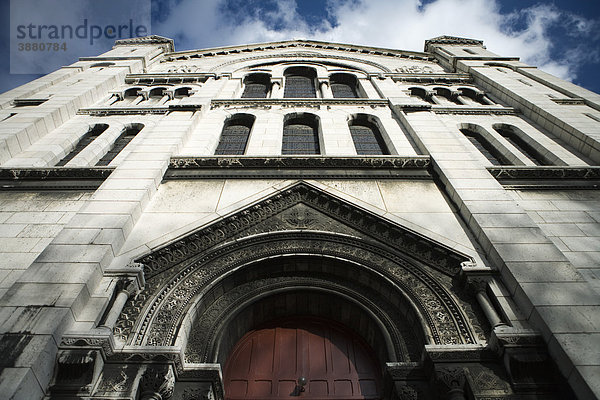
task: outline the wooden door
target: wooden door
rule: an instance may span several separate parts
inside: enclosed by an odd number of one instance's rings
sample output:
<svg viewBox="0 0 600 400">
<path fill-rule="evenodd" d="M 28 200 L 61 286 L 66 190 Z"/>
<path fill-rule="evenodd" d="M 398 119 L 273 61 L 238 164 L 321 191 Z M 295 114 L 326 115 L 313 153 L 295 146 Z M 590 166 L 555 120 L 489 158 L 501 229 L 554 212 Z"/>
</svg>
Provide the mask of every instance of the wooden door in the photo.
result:
<svg viewBox="0 0 600 400">
<path fill-rule="evenodd" d="M 230 400 L 245 399 L 288 399 L 293 398 L 320 399 L 376 399 L 380 397 L 380 369 L 369 348 L 362 339 L 347 329 L 333 322 L 312 318 L 297 318 L 280 321 L 249 332 L 238 342 L 227 360 L 224 372 L 225 398 Z M 297 381 L 301 377 L 306 377 L 306 384 L 303 391 Z"/>
</svg>

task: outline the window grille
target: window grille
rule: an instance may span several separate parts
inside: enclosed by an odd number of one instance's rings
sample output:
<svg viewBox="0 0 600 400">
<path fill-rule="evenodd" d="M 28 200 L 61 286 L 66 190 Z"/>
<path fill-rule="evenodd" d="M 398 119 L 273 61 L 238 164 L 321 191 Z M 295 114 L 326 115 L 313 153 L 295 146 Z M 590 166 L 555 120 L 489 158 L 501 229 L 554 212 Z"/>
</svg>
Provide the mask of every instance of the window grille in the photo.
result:
<svg viewBox="0 0 600 400">
<path fill-rule="evenodd" d="M 84 149 L 92 142 L 102 133 L 108 128 L 108 124 L 96 124 L 79 140 L 74 149 L 56 164 L 56 166 L 64 166 L 70 161 Z"/>
<path fill-rule="evenodd" d="M 316 98 L 315 75 L 314 70 L 300 67 L 301 68 L 289 68 L 285 74 L 285 79 L 284 98 Z"/>
<path fill-rule="evenodd" d="M 478 133 L 468 129 L 459 129 L 469 140 L 493 165 L 513 165 L 507 159 L 484 138 Z"/>
<path fill-rule="evenodd" d="M 144 125 L 138 124 L 134 124 L 134 125 L 124 130 L 114 143 L 112 147 L 96 164 L 96 166 L 108 166 L 116 157 L 142 129 Z"/>
<path fill-rule="evenodd" d="M 284 125 L 282 149 L 282 155 L 289 155 L 314 154 L 320 154 L 319 140 L 318 135 L 317 124 L 315 120 L 311 120 L 308 118 L 299 118 L 291 120 Z"/>
<path fill-rule="evenodd" d="M 237 118 L 226 122 L 221 135 L 219 143 L 215 152 L 215 155 L 244 155 L 252 125 L 254 121 L 253 115 L 248 117 Z"/>
<path fill-rule="evenodd" d="M 358 155 L 380 155 L 389 154 L 389 153 L 382 139 L 378 127 L 367 121 L 357 121 L 351 123 L 349 127 L 356 151 Z"/>
</svg>

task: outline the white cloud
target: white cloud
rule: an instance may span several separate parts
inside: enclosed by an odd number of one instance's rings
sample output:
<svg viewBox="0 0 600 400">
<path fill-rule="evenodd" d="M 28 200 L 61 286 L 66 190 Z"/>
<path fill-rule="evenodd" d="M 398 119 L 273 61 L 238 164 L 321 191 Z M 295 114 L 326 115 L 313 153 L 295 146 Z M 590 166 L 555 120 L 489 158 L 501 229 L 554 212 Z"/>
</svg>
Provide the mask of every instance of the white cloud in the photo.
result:
<svg viewBox="0 0 600 400">
<path fill-rule="evenodd" d="M 537 66 L 570 81 L 575 78 L 577 66 L 574 62 L 579 57 L 590 58 L 584 47 L 572 49 L 560 59 L 551 59 L 552 42 L 549 31 L 558 24 L 567 24 L 571 35 L 581 36 L 596 35 L 598 23 L 581 17 L 566 13 L 551 5 L 538 5 L 510 14 L 501 14 L 496 0 L 435 0 L 425 5 L 418 0 L 329 0 L 327 6 L 330 19 L 336 22 L 333 27 L 325 18 L 320 25 L 310 27 L 298 13 L 295 0 L 284 0 L 276 2 L 277 6 L 262 13 L 236 13 L 234 17 L 223 12 L 225 0 L 208 0 L 200 2 L 193 0 L 182 0 L 163 23 L 154 26 L 156 32 L 175 38 L 177 48 L 194 48 L 282 40 L 300 37 L 321 40 L 421 51 L 425 40 L 441 35 L 464 36 L 483 40 L 488 49 L 501 55 L 521 57 L 524 62 Z"/>
</svg>

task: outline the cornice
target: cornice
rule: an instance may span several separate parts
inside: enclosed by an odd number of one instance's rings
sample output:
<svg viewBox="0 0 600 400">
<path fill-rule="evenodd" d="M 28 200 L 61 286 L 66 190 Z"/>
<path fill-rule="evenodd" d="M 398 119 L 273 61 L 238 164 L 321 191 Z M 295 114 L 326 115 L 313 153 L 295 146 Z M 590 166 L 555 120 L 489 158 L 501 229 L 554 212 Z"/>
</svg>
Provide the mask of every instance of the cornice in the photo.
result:
<svg viewBox="0 0 600 400">
<path fill-rule="evenodd" d="M 431 179 L 429 168 L 431 164 L 429 156 L 405 157 L 323 157 L 319 156 L 311 157 L 292 157 L 177 157 L 171 158 L 168 169 L 164 176 L 165 180 L 216 178 L 248 178 L 309 179 L 328 178 L 345 179 L 366 177 L 370 178 L 393 179 Z"/>
</svg>

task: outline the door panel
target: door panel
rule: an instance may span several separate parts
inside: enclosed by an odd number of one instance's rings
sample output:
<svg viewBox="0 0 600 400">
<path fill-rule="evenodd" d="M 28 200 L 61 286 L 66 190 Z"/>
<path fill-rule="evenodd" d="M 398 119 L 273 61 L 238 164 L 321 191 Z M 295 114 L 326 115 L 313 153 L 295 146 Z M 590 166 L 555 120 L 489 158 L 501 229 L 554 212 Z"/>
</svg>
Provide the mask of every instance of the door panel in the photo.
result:
<svg viewBox="0 0 600 400">
<path fill-rule="evenodd" d="M 292 319 L 281 320 L 250 332 L 243 337 L 234 348 L 225 364 L 224 377 L 226 398 L 231 400 L 246 399 L 287 399 L 296 397 L 310 399 L 379 399 L 381 383 L 381 372 L 371 350 L 361 339 L 348 329 L 332 322 L 314 318 L 300 317 Z M 302 376 L 306 377 L 307 383 L 301 392 L 297 380 Z"/>
</svg>

